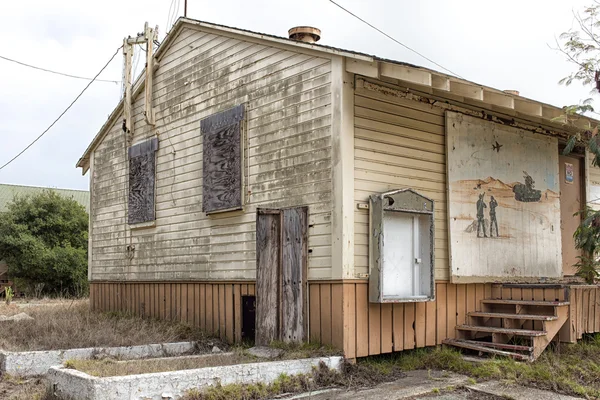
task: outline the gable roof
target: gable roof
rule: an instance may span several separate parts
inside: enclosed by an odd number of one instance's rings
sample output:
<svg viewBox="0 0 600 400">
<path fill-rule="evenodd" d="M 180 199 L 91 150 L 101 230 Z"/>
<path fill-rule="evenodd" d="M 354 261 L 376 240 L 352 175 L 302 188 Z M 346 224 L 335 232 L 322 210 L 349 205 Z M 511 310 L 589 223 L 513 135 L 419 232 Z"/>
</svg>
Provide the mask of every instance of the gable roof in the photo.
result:
<svg viewBox="0 0 600 400">
<path fill-rule="evenodd" d="M 34 195 L 40 193 L 45 190 L 51 190 L 66 198 L 71 198 L 85 207 L 89 213 L 90 197 L 90 192 L 83 190 L 62 189 L 28 186 L 5 184 L 0 184 L 0 212 L 7 211 L 7 205 L 13 200 L 14 196 L 21 196 Z"/>
<path fill-rule="evenodd" d="M 563 114 L 562 108 L 516 95 L 427 68 L 400 61 L 383 58 L 355 51 L 314 43 L 301 42 L 284 37 L 187 18 L 180 17 L 155 53 L 155 58 L 159 61 L 184 27 L 212 30 L 228 34 L 239 35 L 256 40 L 266 41 L 305 50 L 310 50 L 334 56 L 346 57 L 349 61 L 346 65 L 346 70 L 352 73 L 378 79 L 382 77 L 394 79 L 414 85 L 430 93 L 476 107 L 491 110 L 535 124 L 543 124 L 557 130 L 568 132 L 577 129 L 554 120 Z M 124 103 L 124 97 L 117 105 L 79 160 L 76 166 L 82 168 L 82 175 L 89 169 L 90 155 L 122 112 Z M 136 97 L 144 87 L 146 69 L 144 69 L 132 87 L 132 98 Z M 588 117 L 580 116 L 576 122 L 582 127 L 587 127 L 591 123 L 600 124 L 597 120 Z"/>
</svg>

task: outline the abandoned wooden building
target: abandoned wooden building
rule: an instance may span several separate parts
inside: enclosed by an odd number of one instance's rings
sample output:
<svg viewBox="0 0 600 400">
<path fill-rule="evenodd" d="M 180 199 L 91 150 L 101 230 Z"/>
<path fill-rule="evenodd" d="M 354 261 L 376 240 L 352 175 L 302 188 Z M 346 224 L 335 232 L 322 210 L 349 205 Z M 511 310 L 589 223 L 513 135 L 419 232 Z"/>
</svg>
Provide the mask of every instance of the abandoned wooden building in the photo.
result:
<svg viewBox="0 0 600 400">
<path fill-rule="evenodd" d="M 561 148 L 575 128 L 555 121 L 562 109 L 420 67 L 317 44 L 319 30 L 301 27 L 285 38 L 181 18 L 156 51 L 152 52 L 153 30 L 146 28 L 143 38 L 149 46 L 146 72 L 133 83 L 76 165 L 91 177 L 89 276 L 94 309 L 130 311 L 145 316 L 183 320 L 230 341 L 253 340 L 257 342 L 308 340 L 337 346 L 349 359 L 447 343 L 467 348 L 526 359 L 536 358 L 552 339 L 573 343 L 586 332 L 600 332 L 600 290 L 573 277 L 576 251 L 571 237 L 579 222 L 572 214 L 600 194 L 600 172 L 585 154 L 561 155 Z M 131 39 L 124 40 L 125 59 L 131 59 Z"/>
</svg>

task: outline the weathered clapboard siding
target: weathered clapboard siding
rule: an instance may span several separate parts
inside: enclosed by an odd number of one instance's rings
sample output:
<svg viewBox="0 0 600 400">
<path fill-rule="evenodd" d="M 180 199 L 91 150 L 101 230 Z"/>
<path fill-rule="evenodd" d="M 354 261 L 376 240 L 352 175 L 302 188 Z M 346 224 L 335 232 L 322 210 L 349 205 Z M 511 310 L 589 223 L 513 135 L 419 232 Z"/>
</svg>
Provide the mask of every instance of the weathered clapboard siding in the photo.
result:
<svg viewBox="0 0 600 400">
<path fill-rule="evenodd" d="M 331 59 L 208 32 L 183 29 L 162 57 L 154 78 L 153 94 L 157 125 L 154 130 L 144 121 L 144 96 L 138 96 L 133 103 L 134 143 L 157 135 L 160 144 L 156 156 L 156 218 L 155 227 L 131 230 L 127 224 L 127 184 L 126 147 L 120 117 L 95 151 L 92 182 L 94 193 L 92 223 L 92 280 L 254 279 L 256 275 L 255 228 L 255 207 L 309 206 L 308 246 L 311 250 L 308 261 L 308 278 L 330 278 L 331 268 Z M 246 116 L 244 172 L 246 205 L 244 210 L 206 216 L 202 211 L 202 138 L 199 122 L 204 118 L 242 103 L 246 104 Z M 126 245 L 135 246 L 134 257 L 128 259 Z"/>
<path fill-rule="evenodd" d="M 410 187 L 435 201 L 435 279 L 449 279 L 447 217 L 444 113 L 441 109 L 405 99 L 395 98 L 373 91 L 358 88 L 355 93 L 355 112 L 354 197 L 356 203 L 367 203 L 369 195 L 391 190 Z M 368 273 L 368 211 L 355 208 L 355 273 L 360 275 Z"/>
</svg>

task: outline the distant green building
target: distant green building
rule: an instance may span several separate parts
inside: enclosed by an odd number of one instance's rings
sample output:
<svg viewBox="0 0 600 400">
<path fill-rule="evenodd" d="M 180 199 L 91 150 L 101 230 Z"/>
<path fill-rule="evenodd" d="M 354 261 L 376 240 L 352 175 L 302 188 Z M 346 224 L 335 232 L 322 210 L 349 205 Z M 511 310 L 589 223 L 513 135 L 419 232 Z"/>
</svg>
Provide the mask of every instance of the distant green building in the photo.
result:
<svg viewBox="0 0 600 400">
<path fill-rule="evenodd" d="M 0 212 L 7 210 L 7 206 L 13 199 L 15 195 L 19 196 L 34 195 L 43 191 L 44 190 L 51 190 L 66 198 L 71 198 L 84 206 L 89 214 L 90 196 L 90 192 L 83 190 L 61 189 L 18 185 L 4 184 L 0 184 Z"/>
</svg>

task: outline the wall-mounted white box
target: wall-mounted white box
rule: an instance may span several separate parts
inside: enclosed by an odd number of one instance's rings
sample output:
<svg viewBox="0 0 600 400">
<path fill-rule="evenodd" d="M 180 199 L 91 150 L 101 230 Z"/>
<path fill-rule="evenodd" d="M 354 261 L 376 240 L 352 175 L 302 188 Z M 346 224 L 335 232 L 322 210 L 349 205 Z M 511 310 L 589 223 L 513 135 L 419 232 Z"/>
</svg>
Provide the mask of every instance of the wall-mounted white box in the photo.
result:
<svg viewBox="0 0 600 400">
<path fill-rule="evenodd" d="M 410 189 L 402 189 L 370 196 L 369 208 L 370 212 L 369 225 L 369 261 L 370 265 L 369 288 L 369 300 L 374 303 L 431 301 L 435 298 L 434 257 L 434 201 Z"/>
</svg>

